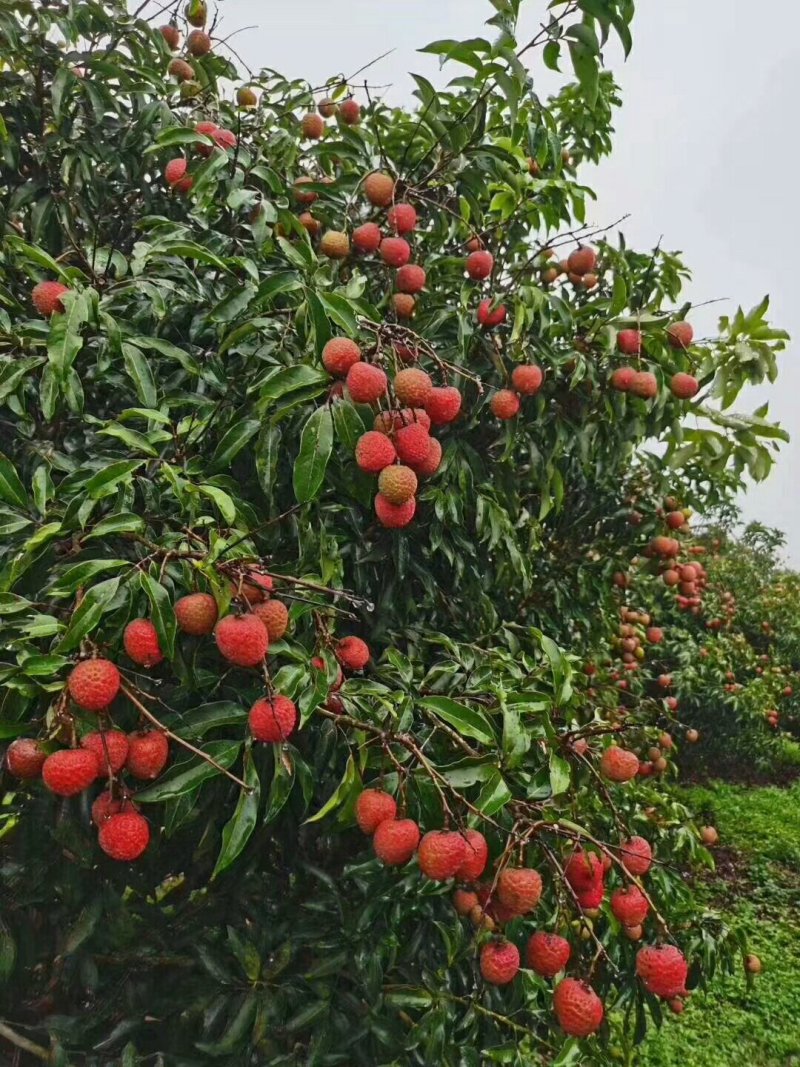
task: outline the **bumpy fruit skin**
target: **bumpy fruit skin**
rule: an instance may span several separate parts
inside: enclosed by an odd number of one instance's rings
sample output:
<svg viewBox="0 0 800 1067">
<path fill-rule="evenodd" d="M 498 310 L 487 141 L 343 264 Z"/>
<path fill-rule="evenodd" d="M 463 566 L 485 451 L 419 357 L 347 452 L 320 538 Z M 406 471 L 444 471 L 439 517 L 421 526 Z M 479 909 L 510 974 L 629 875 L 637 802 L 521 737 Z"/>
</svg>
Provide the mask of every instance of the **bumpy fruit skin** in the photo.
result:
<svg viewBox="0 0 800 1067">
<path fill-rule="evenodd" d="M 388 381 L 386 374 L 381 368 L 362 362 L 358 362 L 351 367 L 346 376 L 346 385 L 352 399 L 357 403 L 374 403 L 387 393 Z"/>
<path fill-rule="evenodd" d="M 385 207 L 392 203 L 395 189 L 395 181 L 391 176 L 383 172 L 371 172 L 364 180 L 363 187 L 365 195 L 372 205 L 379 207 Z"/>
<path fill-rule="evenodd" d="M 235 134 L 231 131 L 225 128 L 218 128 L 213 135 L 216 146 L 225 150 L 231 150 L 237 148 L 238 140 Z"/>
<path fill-rule="evenodd" d="M 206 24 L 208 15 L 206 0 L 189 0 L 185 12 L 186 18 L 190 25 L 197 27 L 202 27 Z"/>
<path fill-rule="evenodd" d="M 336 657 L 343 668 L 353 671 L 363 670 L 370 658 L 370 650 L 367 644 L 361 638 L 354 636 L 349 636 L 339 640 L 336 645 L 335 653 Z"/>
<path fill-rule="evenodd" d="M 185 177 L 188 165 L 187 161 L 183 158 L 175 158 L 167 163 L 164 172 L 165 179 L 170 186 L 174 186 Z"/>
<path fill-rule="evenodd" d="M 396 276 L 396 283 L 397 289 L 401 292 L 409 294 L 416 294 L 420 292 L 424 289 L 426 282 L 426 273 L 424 269 L 418 265 L 414 264 L 407 264 L 399 269 Z"/>
<path fill-rule="evenodd" d="M 686 980 L 688 975 L 688 964 L 682 952 L 674 945 L 661 945 L 659 946 L 646 946 L 639 950 L 636 957 L 636 972 L 649 992 L 664 999 L 669 999 L 682 995 L 685 991 Z"/>
<path fill-rule="evenodd" d="M 298 203 L 309 206 L 317 200 L 319 194 L 313 190 L 306 190 L 302 187 L 308 183 L 312 183 L 316 180 L 307 174 L 296 179 L 293 185 L 293 194 Z"/>
<path fill-rule="evenodd" d="M 610 382 L 613 388 L 619 391 L 626 392 L 630 391 L 631 385 L 637 373 L 632 367 L 622 367 L 614 370 L 610 378 Z"/>
<path fill-rule="evenodd" d="M 211 51 L 212 43 L 210 36 L 202 30 L 197 29 L 191 32 L 188 36 L 186 42 L 186 49 L 189 54 L 195 57 L 205 56 Z"/>
<path fill-rule="evenodd" d="M 604 1016 L 604 1010 L 602 1002 L 593 989 L 584 982 L 573 978 L 566 978 L 559 983 L 555 990 L 553 1003 L 555 1015 L 561 1027 L 568 1036 L 586 1037 L 596 1032 L 601 1026 Z"/>
<path fill-rule="evenodd" d="M 214 632 L 216 642 L 220 652 L 228 661 L 242 667 L 254 667 L 260 665 L 268 651 L 269 643 L 268 633 L 262 621 L 253 614 L 239 616 L 229 615 L 219 621 Z"/>
<path fill-rule="evenodd" d="M 52 793 L 61 796 L 72 796 L 82 792 L 89 787 L 98 775 L 98 759 L 91 750 L 82 749 L 62 749 L 47 757 L 42 767 L 42 778 L 45 785 Z"/>
<path fill-rule="evenodd" d="M 539 390 L 543 382 L 544 376 L 541 368 L 536 365 L 519 365 L 514 368 L 511 375 L 512 384 L 517 393 L 527 396 L 535 395 Z"/>
<path fill-rule="evenodd" d="M 409 819 L 385 820 L 378 825 L 373 836 L 373 848 L 379 860 L 388 866 L 398 866 L 403 865 L 409 861 L 417 849 L 420 838 L 419 828 L 413 820 Z"/>
<path fill-rule="evenodd" d="M 649 911 L 649 905 L 646 898 L 637 886 L 628 886 L 627 888 L 615 890 L 612 894 L 610 902 L 612 911 L 615 917 L 625 926 L 633 927 L 642 924 L 645 920 Z"/>
<path fill-rule="evenodd" d="M 591 889 L 598 881 L 602 882 L 604 873 L 603 862 L 597 854 L 577 849 L 570 857 L 565 867 L 565 878 L 576 893 L 582 893 Z"/>
<path fill-rule="evenodd" d="M 464 858 L 455 873 L 456 878 L 466 881 L 475 881 L 484 873 L 488 860 L 488 845 L 484 836 L 481 832 L 474 829 L 468 829 L 463 835 L 465 846 Z"/>
<path fill-rule="evenodd" d="M 170 63 L 168 69 L 169 74 L 175 77 L 181 82 L 191 82 L 194 78 L 194 70 L 191 65 L 184 60 L 175 57 Z"/>
<path fill-rule="evenodd" d="M 654 644 L 659 644 L 663 642 L 664 636 L 663 630 L 659 627 L 648 627 L 646 631 L 646 638 L 649 643 Z"/>
<path fill-rule="evenodd" d="M 367 222 L 354 230 L 352 236 L 352 243 L 354 248 L 359 252 L 366 254 L 373 254 L 379 247 L 382 240 L 382 234 L 380 228 L 373 222 Z"/>
<path fill-rule="evenodd" d="M 430 438 L 429 433 L 421 423 L 412 423 L 397 430 L 394 441 L 397 454 L 400 460 L 410 466 L 414 466 L 424 461 L 428 454 Z"/>
<path fill-rule="evenodd" d="M 177 624 L 181 631 L 192 636 L 204 636 L 212 633 L 218 617 L 218 607 L 214 597 L 206 593 L 195 593 L 179 598 L 174 607 Z"/>
<path fill-rule="evenodd" d="M 568 272 L 582 276 L 595 270 L 597 262 L 597 256 L 595 252 L 592 248 L 585 246 L 581 246 L 570 254 L 567 260 Z"/>
<path fill-rule="evenodd" d="M 688 322 L 682 321 L 670 325 L 667 329 L 667 339 L 670 346 L 676 349 L 687 349 L 692 343 L 694 334 L 693 327 Z"/>
<path fill-rule="evenodd" d="M 600 770 L 604 777 L 612 781 L 621 783 L 629 781 L 635 777 L 639 768 L 639 760 L 636 754 L 615 745 L 611 745 L 603 753 L 600 763 Z"/>
<path fill-rule="evenodd" d="M 466 844 L 463 836 L 458 832 L 442 830 L 428 832 L 423 836 L 418 848 L 418 861 L 421 872 L 433 881 L 444 881 L 454 877 L 465 857 Z"/>
<path fill-rule="evenodd" d="M 350 243 L 346 234 L 342 232 L 330 230 L 325 233 L 321 239 L 319 248 L 322 254 L 332 259 L 344 259 L 349 255 L 350 249 Z"/>
<path fill-rule="evenodd" d="M 652 848 L 647 840 L 639 836 L 634 836 L 622 843 L 619 849 L 619 857 L 631 875 L 642 876 L 648 872 L 652 863 Z"/>
<path fill-rule="evenodd" d="M 361 361 L 361 349 L 356 343 L 348 338 L 331 338 L 325 345 L 322 352 L 322 361 L 326 371 L 336 377 L 346 377 L 351 367 Z"/>
<path fill-rule="evenodd" d="M 303 212 L 298 217 L 298 222 L 304 227 L 311 237 L 315 237 L 321 227 L 321 223 L 309 212 Z"/>
<path fill-rule="evenodd" d="M 56 312 L 63 313 L 65 309 L 61 300 L 62 295 L 70 291 L 68 287 L 59 282 L 51 281 L 46 281 L 36 284 L 31 293 L 32 303 L 39 314 L 46 318 L 50 318 Z"/>
<path fill-rule="evenodd" d="M 394 797 L 380 789 L 365 789 L 357 798 L 355 806 L 355 817 L 358 825 L 362 832 L 369 835 L 373 834 L 382 822 L 396 819 L 397 805 Z"/>
<path fill-rule="evenodd" d="M 92 804 L 91 811 L 92 822 L 99 828 L 111 816 L 123 811 L 139 811 L 136 805 L 129 797 L 116 798 L 107 790 L 99 795 Z"/>
<path fill-rule="evenodd" d="M 477 313 L 477 322 L 485 329 L 490 329 L 505 322 L 507 313 L 505 305 L 501 304 L 494 308 L 492 307 L 493 301 L 487 298 L 480 302 Z"/>
<path fill-rule="evenodd" d="M 84 736 L 81 740 L 81 747 L 89 750 L 94 753 L 98 763 L 98 777 L 107 777 L 110 771 L 115 774 L 119 772 L 125 764 L 128 755 L 129 745 L 128 739 L 124 732 L 117 730 L 95 731 Z"/>
<path fill-rule="evenodd" d="M 178 195 L 187 196 L 192 189 L 194 184 L 194 180 L 191 176 L 187 175 L 175 183 L 172 187 L 172 191 Z"/>
<path fill-rule="evenodd" d="M 713 826 L 703 826 L 700 830 L 700 836 L 703 843 L 707 846 L 712 846 L 717 844 L 719 839 L 718 831 Z"/>
<path fill-rule="evenodd" d="M 391 229 L 399 235 L 402 235 L 414 231 L 417 224 L 417 213 L 414 207 L 410 203 L 400 202 L 389 208 L 387 215 L 387 221 Z"/>
<path fill-rule="evenodd" d="M 501 904 L 510 911 L 517 915 L 524 915 L 535 909 L 539 902 L 542 892 L 542 879 L 538 872 L 530 868 L 514 868 L 508 867 L 501 872 L 497 882 L 497 896 Z"/>
<path fill-rule="evenodd" d="M 155 666 L 163 660 L 163 653 L 160 648 L 156 629 L 153 623 L 145 619 L 136 619 L 127 625 L 123 635 L 123 643 L 126 653 L 132 661 L 142 666 L 149 667 Z"/>
<path fill-rule="evenodd" d="M 416 302 L 413 296 L 403 293 L 395 293 L 392 297 L 392 305 L 398 319 L 409 319 L 414 315 L 416 308 Z"/>
<path fill-rule="evenodd" d="M 320 115 L 325 118 L 331 118 L 337 113 L 337 102 L 330 98 L 324 98 L 318 102 L 317 109 Z"/>
<path fill-rule="evenodd" d="M 391 503 L 397 505 L 402 505 L 415 496 L 418 484 L 417 476 L 409 466 L 393 464 L 384 468 L 380 473 L 378 483 L 380 494 Z"/>
<path fill-rule="evenodd" d="M 643 399 L 651 399 L 658 395 L 658 383 L 655 375 L 650 372 L 641 371 L 635 373 L 631 381 L 628 391 L 634 395 Z"/>
<path fill-rule="evenodd" d="M 343 102 L 339 108 L 339 116 L 342 122 L 347 125 L 356 125 L 360 124 L 362 115 L 360 104 L 355 100 L 351 98 Z"/>
<path fill-rule="evenodd" d="M 294 732 L 297 722 L 297 711 L 293 702 L 285 696 L 277 695 L 270 699 L 262 699 L 255 702 L 251 708 L 248 719 L 250 731 L 255 740 L 267 743 L 276 743 L 284 741 Z"/>
<path fill-rule="evenodd" d="M 252 611 L 264 624 L 267 630 L 270 643 L 280 641 L 288 629 L 289 617 L 288 609 L 283 602 L 274 598 L 267 601 L 253 606 Z"/>
<path fill-rule="evenodd" d="M 396 450 L 390 438 L 385 434 L 377 430 L 371 430 L 362 435 L 356 444 L 355 455 L 356 462 L 360 469 L 368 473 L 379 473 L 386 467 L 393 463 L 396 458 Z"/>
<path fill-rule="evenodd" d="M 680 372 L 673 375 L 670 381 L 670 389 L 672 393 L 676 398 L 684 400 L 690 399 L 695 396 L 699 389 L 699 382 L 693 375 Z"/>
<path fill-rule="evenodd" d="M 490 408 L 493 414 L 499 419 L 504 421 L 514 418 L 518 413 L 520 409 L 520 400 L 516 393 L 510 390 L 505 389 L 499 391 L 492 396 L 490 403 Z"/>
<path fill-rule="evenodd" d="M 236 97 L 238 105 L 245 108 L 256 107 L 258 100 L 256 92 L 251 88 L 247 86 L 238 88 Z"/>
<path fill-rule="evenodd" d="M 442 446 L 436 438 L 430 437 L 428 452 L 424 460 L 414 465 L 413 467 L 419 478 L 430 477 L 437 472 L 441 463 L 442 455 Z"/>
<path fill-rule="evenodd" d="M 145 852 L 150 840 L 150 831 L 148 822 L 142 815 L 132 811 L 110 815 L 101 825 L 98 839 L 101 849 L 114 860 L 125 862 L 133 862 Z"/>
<path fill-rule="evenodd" d="M 431 427 L 431 420 L 425 409 L 420 407 L 413 408 L 404 408 L 395 414 L 395 429 L 400 429 L 405 426 L 416 424 L 422 426 L 429 434 Z"/>
<path fill-rule="evenodd" d="M 508 985 L 516 976 L 520 967 L 520 954 L 515 944 L 503 939 L 488 942 L 482 949 L 480 955 L 480 969 L 483 980 L 492 985 Z"/>
<path fill-rule="evenodd" d="M 474 280 L 482 280 L 488 278 L 492 273 L 494 262 L 492 254 L 485 250 L 478 250 L 471 253 L 467 258 L 465 266 L 469 277 Z"/>
<path fill-rule="evenodd" d="M 380 257 L 387 266 L 398 268 L 405 266 L 410 261 L 411 249 L 408 243 L 403 238 L 397 237 L 389 237 L 383 239 L 380 245 L 379 250 Z"/>
<path fill-rule="evenodd" d="M 84 710 L 98 712 L 105 709 L 113 702 L 120 688 L 121 680 L 117 667 L 107 659 L 100 658 L 81 661 L 72 671 L 68 680 L 68 686 L 71 697 Z"/>
<path fill-rule="evenodd" d="M 571 947 L 568 941 L 559 935 L 538 931 L 529 938 L 526 947 L 526 965 L 543 977 L 552 978 L 566 967 L 571 955 Z"/>
<path fill-rule="evenodd" d="M 28 738 L 19 738 L 12 742 L 6 753 L 6 765 L 10 774 L 20 779 L 31 779 L 38 778 L 41 774 L 43 765 L 47 758 L 47 754 L 36 739 Z"/>
<path fill-rule="evenodd" d="M 171 24 L 168 24 L 163 26 L 159 27 L 159 31 L 170 50 L 177 50 L 180 44 L 181 36 L 178 27 Z"/>
<path fill-rule="evenodd" d="M 308 113 L 301 119 L 301 131 L 303 137 L 314 140 L 322 138 L 325 130 L 325 123 L 321 116 L 315 113 Z"/>
<path fill-rule="evenodd" d="M 413 497 L 404 503 L 399 505 L 393 504 L 379 493 L 375 497 L 374 506 L 378 521 L 385 527 L 391 529 L 399 529 L 408 526 L 412 521 L 416 512 L 416 498 Z"/>
<path fill-rule="evenodd" d="M 434 387 L 425 402 L 425 409 L 433 425 L 445 425 L 455 420 L 460 412 L 462 401 L 462 396 L 459 390 L 453 386 Z"/>
<path fill-rule="evenodd" d="M 157 730 L 149 730 L 128 734 L 128 755 L 126 761 L 126 770 L 135 777 L 142 780 L 153 780 L 162 772 L 168 760 L 169 754 L 169 743 L 165 734 Z"/>
<path fill-rule="evenodd" d="M 627 329 L 619 332 L 617 336 L 617 345 L 618 349 L 622 354 L 630 356 L 636 356 L 640 354 L 642 349 L 642 335 L 640 331 L 633 329 Z"/>
<path fill-rule="evenodd" d="M 474 892 L 459 888 L 454 891 L 452 899 L 453 905 L 456 911 L 461 917 L 468 917 L 475 907 L 479 907 L 478 897 Z"/>
<path fill-rule="evenodd" d="M 400 371 L 395 377 L 393 384 L 395 394 L 400 402 L 411 407 L 423 407 L 433 388 L 432 380 L 426 372 L 417 368 L 408 368 Z"/>
</svg>

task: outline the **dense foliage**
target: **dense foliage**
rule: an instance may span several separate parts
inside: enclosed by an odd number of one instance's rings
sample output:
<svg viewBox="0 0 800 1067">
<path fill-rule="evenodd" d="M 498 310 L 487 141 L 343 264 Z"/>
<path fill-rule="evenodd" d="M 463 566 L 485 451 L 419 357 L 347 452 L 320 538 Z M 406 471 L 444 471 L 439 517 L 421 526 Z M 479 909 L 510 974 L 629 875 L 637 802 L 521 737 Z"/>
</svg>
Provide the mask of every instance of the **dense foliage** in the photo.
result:
<svg viewBox="0 0 800 1067">
<path fill-rule="evenodd" d="M 491 39 L 437 42 L 427 48 L 459 71 L 442 91 L 418 76 L 416 111 L 392 108 L 337 80 L 320 91 L 267 70 L 230 96 L 237 72 L 196 0 L 162 32 L 120 4 L 2 1 L 0 332 L 2 737 L 40 739 L 25 752 L 44 779 L 21 777 L 11 746 L 5 776 L 0 959 L 6 1038 L 23 1056 L 70 1064 L 507 1064 L 604 1062 L 610 1033 L 629 1051 L 663 1010 L 734 962 L 741 945 L 712 914 L 695 914 L 680 865 L 708 857 L 686 811 L 651 780 L 625 784 L 632 758 L 657 743 L 670 755 L 663 702 L 649 695 L 638 632 L 628 690 L 582 669 L 607 642 L 631 560 L 666 529 L 660 501 L 668 491 L 699 511 L 725 503 L 746 476 L 766 477 L 781 430 L 765 418 L 727 413 L 744 384 L 774 379 L 784 336 L 766 323 L 767 303 L 720 323 L 719 335 L 694 345 L 680 293 L 689 272 L 675 253 L 630 250 L 623 238 L 590 228 L 579 165 L 608 153 L 618 92 L 601 56 L 609 34 L 629 49 L 632 0 L 557 1 L 533 41 L 514 40 L 520 0 L 492 0 Z M 378 862 L 354 818 L 363 787 L 381 787 L 423 831 L 479 829 L 492 856 L 469 919 L 457 915 L 438 842 L 409 865 Z M 574 1013 L 553 1007 L 552 981 L 526 966 L 525 941 L 536 928 L 568 937 Z M 640 938 L 679 947 L 690 967 L 673 988 L 635 975 Z M 578 79 L 547 102 L 536 95 L 537 67 L 570 60 Z M 536 912 L 508 904 L 507 871 L 544 883 Z M 644 880 L 628 870 L 624 844 L 631 835 L 647 839 L 656 857 Z M 649 915 L 642 930 L 608 899 L 628 884 Z M 591 862 L 594 902 L 563 872 Z M 515 945 L 523 950 L 522 971 L 494 989 Z M 380 471 L 364 457 L 388 446 L 404 460 Z M 445 847 L 465 850 L 455 831 Z"/>
</svg>

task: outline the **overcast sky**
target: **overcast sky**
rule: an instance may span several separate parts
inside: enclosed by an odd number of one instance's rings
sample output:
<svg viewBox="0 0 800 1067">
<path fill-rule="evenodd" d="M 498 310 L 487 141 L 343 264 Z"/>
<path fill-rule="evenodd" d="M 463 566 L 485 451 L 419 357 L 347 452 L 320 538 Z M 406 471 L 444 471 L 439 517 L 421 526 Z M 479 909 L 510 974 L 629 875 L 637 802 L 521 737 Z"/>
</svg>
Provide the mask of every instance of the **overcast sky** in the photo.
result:
<svg viewBox="0 0 800 1067">
<path fill-rule="evenodd" d="M 688 295 L 697 303 L 720 297 L 730 298 L 692 316 L 700 336 L 712 332 L 719 314 L 732 314 L 738 302 L 748 308 L 770 292 L 774 322 L 800 337 L 800 300 L 795 293 L 799 275 L 792 258 L 798 235 L 794 169 L 798 159 L 794 113 L 796 71 L 800 62 L 800 6 L 796 0 L 772 0 L 768 25 L 758 21 L 759 7 L 750 0 L 645 0 L 639 3 L 633 27 L 634 47 L 628 62 L 614 65 L 624 93 L 613 154 L 598 170 L 580 174 L 599 194 L 589 220 L 603 226 L 629 212 L 625 228 L 630 244 L 651 248 L 663 233 L 665 247 L 682 250 L 695 275 Z M 351 0 L 346 4 L 309 0 L 265 5 L 264 0 L 224 0 L 220 36 L 249 26 L 230 41 L 250 67 L 269 66 L 320 85 L 332 74 L 349 74 L 389 49 L 394 51 L 369 71 L 370 83 L 387 84 L 390 102 L 408 102 L 410 95 L 409 69 L 439 81 L 436 58 L 415 54 L 416 49 L 436 38 L 479 36 L 492 10 L 487 0 Z M 800 456 L 800 431 L 766 483 L 752 488 L 742 502 L 747 516 L 785 530 L 790 562 L 800 567 L 800 499 L 795 474 Z M 738 404 L 750 411 L 768 399 L 771 416 L 792 432 L 800 429 L 795 397 L 800 387 L 800 374 L 790 349 L 784 356 L 777 386 L 750 390 Z M 527 0 L 527 23 L 533 32 L 546 7 L 545 0 Z M 541 60 L 535 58 L 532 70 L 535 82 Z"/>
</svg>

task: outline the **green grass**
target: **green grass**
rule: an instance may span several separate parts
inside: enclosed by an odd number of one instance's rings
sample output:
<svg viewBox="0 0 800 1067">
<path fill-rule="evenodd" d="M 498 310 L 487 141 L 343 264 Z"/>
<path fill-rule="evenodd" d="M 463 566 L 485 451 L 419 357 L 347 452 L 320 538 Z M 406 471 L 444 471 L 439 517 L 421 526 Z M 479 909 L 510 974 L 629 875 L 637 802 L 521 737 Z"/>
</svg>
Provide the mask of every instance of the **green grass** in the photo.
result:
<svg viewBox="0 0 800 1067">
<path fill-rule="evenodd" d="M 749 986 L 743 975 L 718 981 L 712 993 L 694 995 L 682 1017 L 668 1019 L 662 1031 L 648 1038 L 639 1063 L 645 1067 L 800 1067 L 800 780 L 787 788 L 750 788 L 721 783 L 685 790 L 687 803 L 720 831 L 720 871 L 703 887 L 700 898 L 710 901 L 747 934 L 750 949 L 762 959 L 764 973 Z"/>
</svg>

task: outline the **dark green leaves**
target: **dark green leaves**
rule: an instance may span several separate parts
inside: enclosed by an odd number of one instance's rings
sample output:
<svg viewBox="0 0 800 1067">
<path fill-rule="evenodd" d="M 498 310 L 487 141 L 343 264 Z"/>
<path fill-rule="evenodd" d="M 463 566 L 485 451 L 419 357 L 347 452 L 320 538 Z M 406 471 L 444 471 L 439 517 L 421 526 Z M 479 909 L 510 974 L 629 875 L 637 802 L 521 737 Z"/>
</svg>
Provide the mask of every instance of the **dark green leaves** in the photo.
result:
<svg viewBox="0 0 800 1067">
<path fill-rule="evenodd" d="M 220 775 L 221 770 L 199 757 L 191 757 L 189 766 L 184 762 L 168 771 L 152 785 L 136 793 L 136 802 L 151 803 L 173 800 L 196 789 L 209 779 Z M 236 760 L 241 749 L 242 741 L 221 740 L 209 742 L 202 750 L 224 769 L 230 768 Z"/>
<path fill-rule="evenodd" d="M 26 509 L 28 505 L 28 497 L 15 468 L 11 461 L 0 453 L 0 499 L 13 506 Z"/>
<path fill-rule="evenodd" d="M 175 638 L 177 625 L 170 595 L 165 588 L 148 574 L 141 572 L 141 581 L 150 603 L 150 617 L 157 631 L 160 647 L 166 658 L 171 658 L 174 651 Z"/>
<path fill-rule="evenodd" d="M 247 745 L 244 755 L 242 777 L 249 789 L 242 788 L 238 802 L 231 818 L 223 829 L 220 853 L 211 877 L 214 878 L 231 865 L 244 849 L 256 826 L 260 795 L 260 781 L 254 761 L 251 747 Z"/>
<path fill-rule="evenodd" d="M 295 495 L 299 503 L 305 503 L 313 499 L 319 494 L 333 445 L 333 422 L 330 408 L 326 406 L 315 409 L 309 417 L 302 431 L 299 454 L 294 466 L 293 481 Z"/>
<path fill-rule="evenodd" d="M 419 701 L 420 706 L 428 709 L 448 723 L 464 736 L 473 738 L 488 745 L 494 745 L 496 741 L 492 727 L 488 718 L 483 712 L 456 701 L 448 697 L 426 697 Z"/>
</svg>

